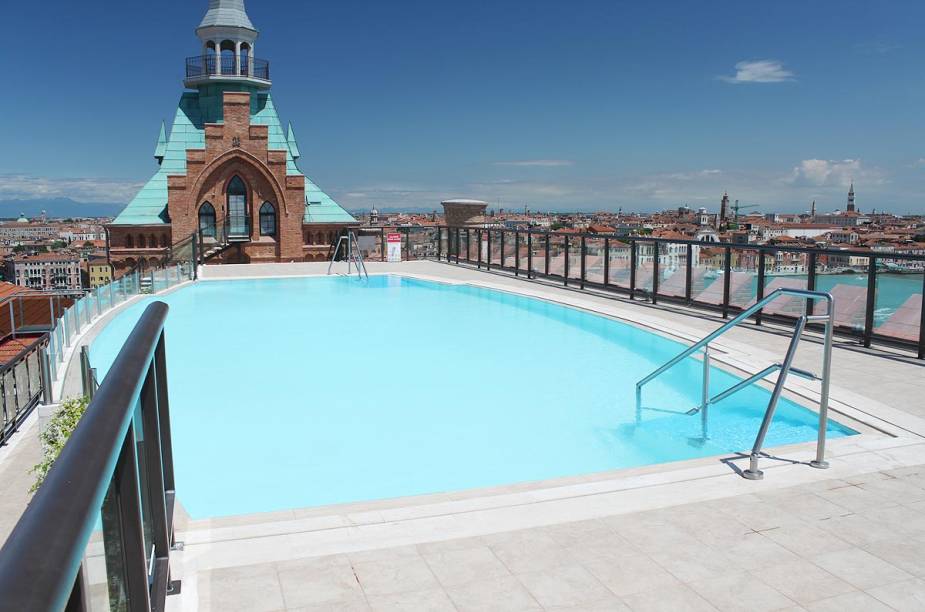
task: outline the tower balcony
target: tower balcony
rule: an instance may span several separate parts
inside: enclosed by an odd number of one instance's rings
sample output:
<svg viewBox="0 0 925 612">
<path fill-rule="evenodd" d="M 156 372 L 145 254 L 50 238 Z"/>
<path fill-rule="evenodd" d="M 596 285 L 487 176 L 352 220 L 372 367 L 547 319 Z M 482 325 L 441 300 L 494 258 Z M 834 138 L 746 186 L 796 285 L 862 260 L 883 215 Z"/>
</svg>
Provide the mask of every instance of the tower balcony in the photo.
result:
<svg viewBox="0 0 925 612">
<path fill-rule="evenodd" d="M 193 56 L 187 58 L 184 85 L 189 88 L 194 88 L 208 83 L 221 82 L 247 83 L 262 88 L 269 88 L 271 85 L 269 61 L 250 57 L 246 55 L 237 56 L 231 55 L 212 55 Z"/>
</svg>

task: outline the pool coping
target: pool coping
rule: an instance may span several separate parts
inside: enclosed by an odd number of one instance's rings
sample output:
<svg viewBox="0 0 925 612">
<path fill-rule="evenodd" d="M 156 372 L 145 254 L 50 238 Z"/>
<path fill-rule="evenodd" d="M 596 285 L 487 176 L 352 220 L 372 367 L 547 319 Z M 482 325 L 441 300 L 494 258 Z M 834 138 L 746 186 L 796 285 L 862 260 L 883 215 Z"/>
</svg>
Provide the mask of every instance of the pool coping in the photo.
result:
<svg viewBox="0 0 925 612">
<path fill-rule="evenodd" d="M 925 420 L 892 408 L 870 398 L 833 386 L 831 390 L 831 411 L 835 419 L 857 430 L 858 422 L 871 428 L 853 436 L 827 441 L 830 470 L 811 470 L 804 463 L 814 455 L 815 441 L 766 449 L 777 458 L 763 458 L 761 466 L 769 475 L 760 483 L 729 477 L 747 461 L 745 456 L 725 455 L 621 469 L 569 477 L 416 496 L 193 520 L 183 511 L 181 492 L 176 520 L 185 545 L 182 562 L 186 571 L 234 566 L 467 537 L 606 516 L 782 488 L 882 469 L 925 463 Z M 474 286 L 542 300 L 612 318 L 687 344 L 703 336 L 640 311 L 631 315 L 567 292 L 555 293 L 548 286 L 525 283 L 515 291 L 509 286 L 490 282 L 452 279 L 429 274 L 390 270 L 369 275 L 390 275 L 446 284 Z M 715 363 L 740 375 L 760 370 L 765 364 L 758 361 L 764 352 L 725 338 L 716 343 Z M 813 383 L 790 377 L 786 386 L 786 395 L 812 411 L 819 394 Z M 209 277 L 206 266 L 199 280 L 204 282 L 329 276 L 309 273 L 222 277 Z M 193 283 L 188 282 L 167 291 L 174 291 Z M 91 334 L 103 318 L 86 331 Z"/>
</svg>

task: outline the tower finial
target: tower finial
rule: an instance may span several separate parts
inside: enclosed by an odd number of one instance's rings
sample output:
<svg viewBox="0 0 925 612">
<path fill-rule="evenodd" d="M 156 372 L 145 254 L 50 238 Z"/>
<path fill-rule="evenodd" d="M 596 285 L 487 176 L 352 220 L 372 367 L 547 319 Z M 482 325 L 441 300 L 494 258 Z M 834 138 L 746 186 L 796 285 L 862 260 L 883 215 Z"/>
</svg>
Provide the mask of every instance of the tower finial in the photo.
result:
<svg viewBox="0 0 925 612">
<path fill-rule="evenodd" d="M 166 126 L 163 120 L 161 125 L 158 139 L 154 156 L 160 165 L 165 156 L 167 147 Z"/>
</svg>

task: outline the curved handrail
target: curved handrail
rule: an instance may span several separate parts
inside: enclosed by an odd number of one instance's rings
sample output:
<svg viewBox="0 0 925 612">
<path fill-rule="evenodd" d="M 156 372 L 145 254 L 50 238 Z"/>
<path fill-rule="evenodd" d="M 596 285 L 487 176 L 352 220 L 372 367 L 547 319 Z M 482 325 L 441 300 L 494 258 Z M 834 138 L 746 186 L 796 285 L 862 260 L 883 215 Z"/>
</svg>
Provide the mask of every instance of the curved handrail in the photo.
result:
<svg viewBox="0 0 925 612">
<path fill-rule="evenodd" d="M 118 355 L 97 393 L 31 502 L 0 551 L 0 588 L 5 608 L 23 610 L 63 610 L 71 596 L 86 547 L 95 525 L 132 425 L 140 394 L 153 368 L 155 353 L 163 353 L 163 329 L 169 307 L 162 302 L 153 302 L 145 311 Z M 130 440 L 129 447 L 134 451 L 136 441 Z"/>
<path fill-rule="evenodd" d="M 687 357 L 701 349 L 730 329 L 737 326 L 743 321 L 751 316 L 770 302 L 783 295 L 788 295 L 815 300 L 825 300 L 827 303 L 826 318 L 833 314 L 834 300 L 830 293 L 790 288 L 782 288 L 774 291 L 707 336 L 702 339 L 639 381 L 636 386 L 638 394 L 643 386 Z"/>
<path fill-rule="evenodd" d="M 641 419 L 641 395 L 643 386 L 701 348 L 704 352 L 703 360 L 702 403 L 700 409 L 704 439 L 707 435 L 707 409 L 711 403 L 753 383 L 775 370 L 780 371 L 749 458 L 749 468 L 741 473 L 745 478 L 756 480 L 762 478 L 763 474 L 758 468 L 758 461 L 768 429 L 772 420 L 787 377 L 792 369 L 796 350 L 806 325 L 810 321 L 825 320 L 823 366 L 819 404 L 819 421 L 817 440 L 816 458 L 810 462 L 811 466 L 824 469 L 829 466 L 825 459 L 825 448 L 831 365 L 832 338 L 834 325 L 834 301 L 831 293 L 789 288 L 781 288 L 760 300 L 733 319 L 680 353 L 637 383 L 636 388 L 636 414 L 637 424 Z M 712 399 L 709 395 L 709 378 L 710 364 L 709 343 L 736 326 L 766 305 L 782 295 L 789 295 L 810 300 L 825 300 L 827 307 L 824 315 L 810 315 L 809 310 L 798 318 L 783 362 L 767 368 L 743 381 Z M 807 375 L 802 371 L 796 371 L 801 375 Z"/>
</svg>

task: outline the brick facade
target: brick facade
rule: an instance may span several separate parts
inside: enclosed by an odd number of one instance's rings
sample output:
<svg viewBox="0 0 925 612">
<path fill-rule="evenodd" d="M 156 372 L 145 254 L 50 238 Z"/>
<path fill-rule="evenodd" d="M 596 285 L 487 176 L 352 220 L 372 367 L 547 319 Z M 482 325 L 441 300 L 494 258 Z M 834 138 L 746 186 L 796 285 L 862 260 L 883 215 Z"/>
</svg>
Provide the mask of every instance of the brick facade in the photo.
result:
<svg viewBox="0 0 925 612">
<path fill-rule="evenodd" d="M 234 263 L 325 260 L 334 239 L 348 224 L 303 224 L 305 209 L 305 176 L 287 174 L 287 151 L 268 150 L 268 126 L 251 124 L 251 92 L 225 91 L 223 95 L 223 123 L 205 123 L 205 148 L 186 150 L 186 174 L 167 176 L 167 212 L 170 224 L 155 226 L 109 225 L 109 253 L 117 277 L 139 265 L 146 267 L 162 263 L 168 256 L 168 246 L 179 243 L 199 229 L 199 208 L 208 201 L 214 207 L 217 227 L 222 227 L 227 214 L 228 184 L 237 175 L 246 185 L 247 214 L 250 221 L 249 239 L 238 242 L 209 258 L 209 263 Z M 266 201 L 272 204 L 276 212 L 276 226 L 274 236 L 261 235 L 259 210 Z"/>
</svg>

